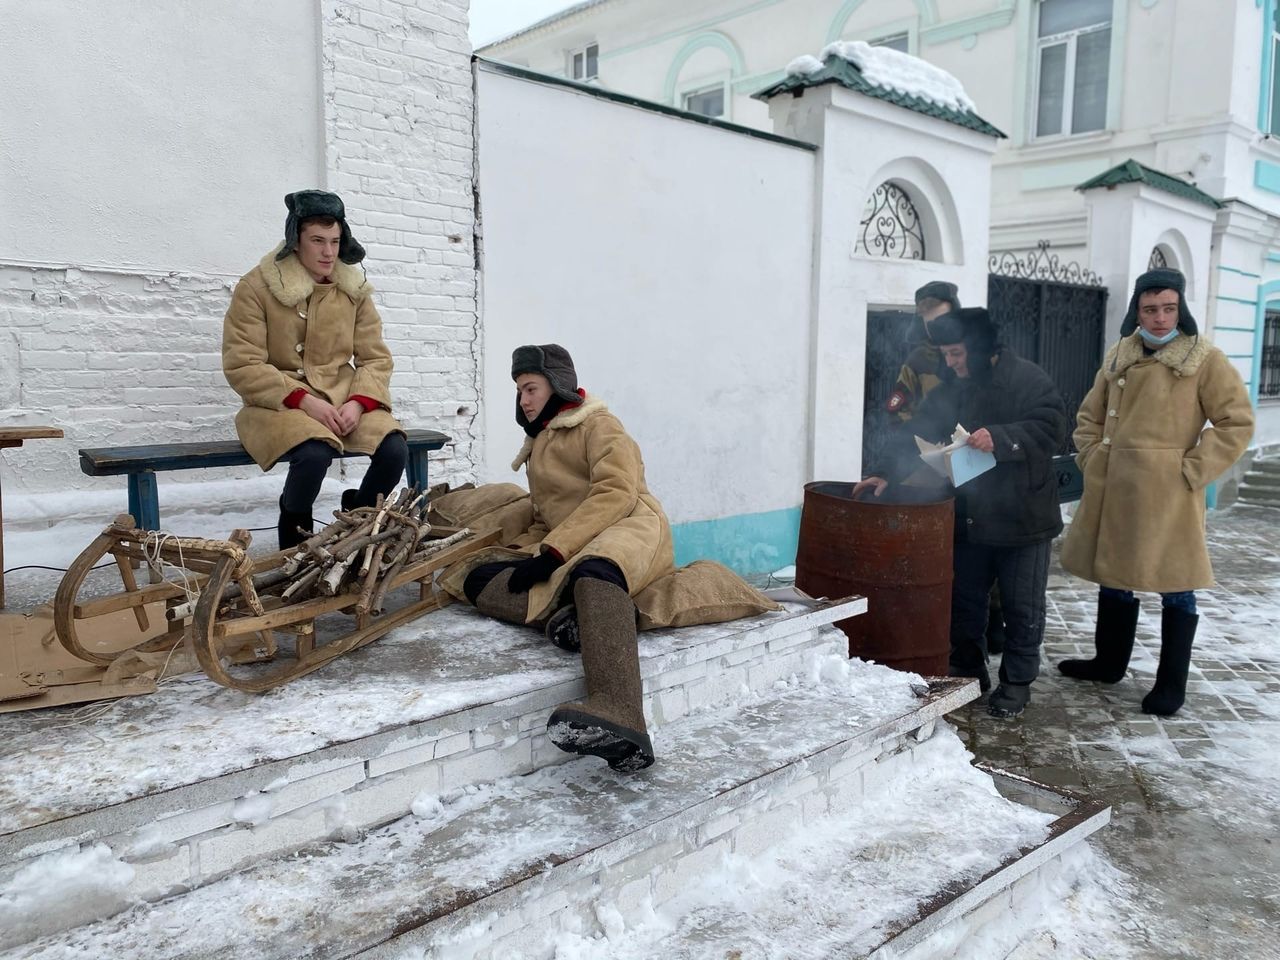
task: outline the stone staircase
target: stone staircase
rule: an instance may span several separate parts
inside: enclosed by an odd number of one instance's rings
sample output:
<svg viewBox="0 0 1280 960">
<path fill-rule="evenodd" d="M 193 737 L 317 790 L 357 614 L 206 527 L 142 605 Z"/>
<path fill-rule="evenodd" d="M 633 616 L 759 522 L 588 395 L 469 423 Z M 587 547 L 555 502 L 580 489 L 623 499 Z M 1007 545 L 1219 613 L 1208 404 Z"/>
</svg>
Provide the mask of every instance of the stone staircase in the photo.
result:
<svg viewBox="0 0 1280 960">
<path fill-rule="evenodd" d="M 777 935 L 776 923 L 795 924 L 795 934 L 847 957 L 945 956 L 965 928 L 1004 916 L 1029 881 L 1107 821 L 1107 807 L 971 766 L 951 728 L 936 721 L 978 695 L 976 682 L 917 678 L 846 658 L 832 622 L 866 610 L 859 599 L 725 624 L 642 635 L 642 671 L 658 764 L 639 775 L 618 776 L 594 758 L 572 758 L 549 745 L 542 727 L 552 706 L 583 691 L 579 659 L 549 647 L 538 634 L 488 621 L 466 608 L 449 607 L 266 697 L 249 697 L 197 680 L 164 685 L 154 696 L 109 705 L 102 714 L 62 710 L 0 716 L 0 957 L 42 958 L 555 957 L 568 938 L 584 943 L 582 957 L 725 956 L 725 949 Z M 854 902 L 899 880 L 875 911 L 854 911 L 805 931 L 804 910 L 760 928 L 767 911 L 735 893 L 718 907 L 690 891 L 772 855 L 792 858 L 797 893 L 840 886 Z"/>
<path fill-rule="evenodd" d="M 1238 487 L 1238 499 L 1244 503 L 1265 506 L 1280 507 L 1280 457 L 1258 458 L 1253 461 Z"/>
</svg>

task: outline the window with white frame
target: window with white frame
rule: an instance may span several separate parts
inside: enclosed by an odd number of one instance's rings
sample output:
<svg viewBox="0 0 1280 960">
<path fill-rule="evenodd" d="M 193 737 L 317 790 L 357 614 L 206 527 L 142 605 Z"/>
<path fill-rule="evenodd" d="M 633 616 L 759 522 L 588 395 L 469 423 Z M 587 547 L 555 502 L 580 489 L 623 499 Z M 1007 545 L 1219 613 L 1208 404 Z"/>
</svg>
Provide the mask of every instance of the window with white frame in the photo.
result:
<svg viewBox="0 0 1280 960">
<path fill-rule="evenodd" d="M 890 35 L 869 41 L 869 45 L 875 47 L 887 47 L 905 53 L 909 53 L 909 36 L 906 31 Z"/>
<path fill-rule="evenodd" d="M 1277 4 L 1273 13 L 1270 36 L 1271 50 L 1270 106 L 1267 132 L 1273 135 L 1280 135 L 1280 4 Z"/>
<path fill-rule="evenodd" d="M 594 43 L 568 52 L 569 74 L 572 80 L 587 81 L 598 78 L 598 61 L 599 55 L 598 44 Z"/>
<path fill-rule="evenodd" d="M 1035 137 L 1064 136 L 1105 129 L 1111 40 L 1112 0 L 1041 0 L 1038 4 L 1038 25 L 1036 55 Z"/>
<path fill-rule="evenodd" d="M 719 118 L 725 116 L 725 83 L 718 83 L 714 85 L 683 93 L 683 110 L 711 118 Z"/>
</svg>

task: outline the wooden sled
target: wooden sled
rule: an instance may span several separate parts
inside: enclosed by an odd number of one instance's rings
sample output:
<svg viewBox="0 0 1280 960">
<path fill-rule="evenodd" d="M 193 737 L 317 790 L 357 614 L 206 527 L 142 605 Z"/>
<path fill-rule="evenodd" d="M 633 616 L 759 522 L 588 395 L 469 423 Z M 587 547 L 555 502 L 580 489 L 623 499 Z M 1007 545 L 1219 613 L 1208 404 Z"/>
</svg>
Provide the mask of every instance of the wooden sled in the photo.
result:
<svg viewBox="0 0 1280 960">
<path fill-rule="evenodd" d="M 155 679 L 202 669 L 215 682 L 245 692 L 264 692 L 321 667 L 338 656 L 374 641 L 395 627 L 447 603 L 432 593 L 434 572 L 500 540 L 500 531 L 479 534 L 426 524 L 426 499 L 409 488 L 392 502 L 348 512 L 295 549 L 249 558 L 250 532 L 236 529 L 228 540 L 185 538 L 136 529 L 131 515 L 118 516 L 71 565 L 58 588 L 52 610 L 53 627 L 64 658 L 101 680 L 110 670 L 117 681 L 151 677 L 150 689 L 113 689 L 87 681 L 80 695 L 30 706 L 98 699 L 153 690 Z M 80 599 L 89 573 L 107 556 L 113 559 L 124 589 L 104 596 Z M 354 616 L 354 628 L 323 644 L 316 643 L 316 619 L 332 613 Z M 133 563 L 167 564 L 167 580 L 143 586 L 137 583 Z M 385 609 L 386 596 L 398 588 L 417 582 L 417 599 L 395 610 Z M 27 709 L 17 697 L 23 681 L 7 684 L 0 660 L 0 712 L 7 686 L 13 686 L 14 709 Z M 295 640 L 283 651 L 276 635 L 292 634 Z M 272 660 L 271 668 L 246 666 Z M 110 642 L 102 640 L 110 624 Z"/>
</svg>

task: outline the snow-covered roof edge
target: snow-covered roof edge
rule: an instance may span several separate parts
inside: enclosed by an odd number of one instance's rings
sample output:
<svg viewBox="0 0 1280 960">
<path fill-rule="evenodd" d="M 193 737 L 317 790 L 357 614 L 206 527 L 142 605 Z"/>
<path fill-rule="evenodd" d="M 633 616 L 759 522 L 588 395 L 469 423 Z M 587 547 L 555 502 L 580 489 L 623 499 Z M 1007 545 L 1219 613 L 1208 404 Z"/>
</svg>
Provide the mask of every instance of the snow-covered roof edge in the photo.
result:
<svg viewBox="0 0 1280 960">
<path fill-rule="evenodd" d="M 862 41 L 840 41 L 823 48 L 821 58 L 805 55 L 796 58 L 788 64 L 785 79 L 753 95 L 758 99 L 766 100 L 781 93 L 826 83 L 836 83 L 865 94 L 923 114 L 945 120 L 994 137 L 1004 138 L 1005 134 L 976 114 L 976 106 L 959 81 L 949 73 L 917 57 L 884 47 L 874 47 Z"/>
</svg>

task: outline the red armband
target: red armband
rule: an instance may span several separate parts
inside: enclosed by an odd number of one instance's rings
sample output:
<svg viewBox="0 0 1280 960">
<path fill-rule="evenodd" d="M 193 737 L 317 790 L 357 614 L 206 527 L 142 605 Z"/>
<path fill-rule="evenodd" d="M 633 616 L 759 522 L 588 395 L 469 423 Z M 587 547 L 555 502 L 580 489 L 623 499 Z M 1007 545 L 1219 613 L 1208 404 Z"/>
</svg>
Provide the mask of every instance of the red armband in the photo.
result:
<svg viewBox="0 0 1280 960">
<path fill-rule="evenodd" d="M 298 388 L 292 392 L 284 399 L 283 403 L 286 408 L 295 409 L 299 408 L 303 399 L 307 396 L 308 392 L 305 388 Z"/>
<path fill-rule="evenodd" d="M 382 408 L 381 403 L 369 397 L 361 395 L 353 395 L 348 399 L 354 400 L 362 405 L 367 413 Z"/>
</svg>

